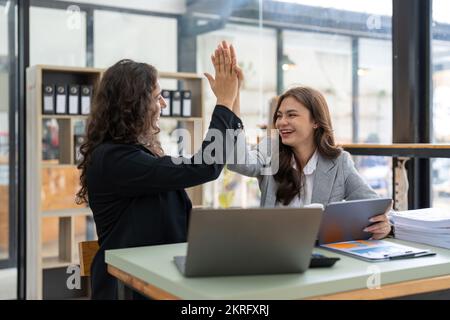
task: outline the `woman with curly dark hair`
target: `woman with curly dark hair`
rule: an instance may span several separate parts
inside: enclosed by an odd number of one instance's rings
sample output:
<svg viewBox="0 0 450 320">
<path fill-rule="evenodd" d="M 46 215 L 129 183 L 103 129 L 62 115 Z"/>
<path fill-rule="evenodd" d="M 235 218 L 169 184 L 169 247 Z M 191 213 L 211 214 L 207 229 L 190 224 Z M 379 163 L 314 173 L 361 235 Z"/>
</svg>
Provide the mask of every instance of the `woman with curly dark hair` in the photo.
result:
<svg viewBox="0 0 450 320">
<path fill-rule="evenodd" d="M 81 147 L 82 161 L 78 167 L 81 171 L 81 188 L 77 195 L 77 203 L 88 203 L 92 210 L 97 231 L 100 248 L 93 261 L 91 269 L 92 299 L 117 299 L 117 281 L 107 273 L 104 254 L 105 250 L 140 246 L 186 242 L 187 225 L 192 205 L 184 189 L 216 179 L 219 175 L 224 164 L 212 155 L 208 162 L 203 152 L 211 142 L 211 132 L 233 135 L 229 129 L 238 129 L 242 127 L 241 121 L 232 110 L 237 91 L 238 80 L 232 65 L 229 51 L 219 47 L 215 53 L 215 79 L 208 75 L 208 79 L 217 99 L 207 136 L 201 147 L 201 162 L 195 161 L 196 157 L 179 159 L 165 156 L 157 137 L 159 130 L 158 122 L 162 107 L 166 108 L 166 103 L 162 97 L 156 69 L 150 65 L 129 60 L 121 60 L 106 70 L 95 92 L 92 111 L 87 124 L 87 140 Z M 223 139 L 222 147 L 225 154 L 233 149 L 233 139 Z"/>
</svg>

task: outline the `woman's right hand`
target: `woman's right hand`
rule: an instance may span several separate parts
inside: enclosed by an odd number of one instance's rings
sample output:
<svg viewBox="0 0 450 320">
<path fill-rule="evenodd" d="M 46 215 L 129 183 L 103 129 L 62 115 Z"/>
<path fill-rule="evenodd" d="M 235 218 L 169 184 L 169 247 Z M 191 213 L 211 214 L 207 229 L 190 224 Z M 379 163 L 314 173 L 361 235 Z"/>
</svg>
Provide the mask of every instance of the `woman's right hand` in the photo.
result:
<svg viewBox="0 0 450 320">
<path fill-rule="evenodd" d="M 210 74 L 206 73 L 205 74 L 214 93 L 217 99 L 217 104 L 223 105 L 231 110 L 238 93 L 238 85 L 239 83 L 235 68 L 234 68 L 231 56 L 227 46 L 226 42 L 223 42 L 224 47 L 219 45 L 211 59 L 214 65 L 215 73 L 215 79 Z"/>
<path fill-rule="evenodd" d="M 230 53 L 233 67 L 237 75 L 238 79 L 238 89 L 240 90 L 242 87 L 244 81 L 244 77 L 242 69 L 240 67 L 237 62 L 237 57 L 235 49 L 232 44 L 229 48 L 230 49 Z"/>
<path fill-rule="evenodd" d="M 238 92 L 235 100 L 233 104 L 232 110 L 239 118 L 240 116 L 240 90 L 242 87 L 244 80 L 243 72 L 241 68 L 238 65 L 236 52 L 233 46 L 234 45 L 230 45 L 230 53 L 233 67 L 237 75 L 238 79 Z"/>
</svg>

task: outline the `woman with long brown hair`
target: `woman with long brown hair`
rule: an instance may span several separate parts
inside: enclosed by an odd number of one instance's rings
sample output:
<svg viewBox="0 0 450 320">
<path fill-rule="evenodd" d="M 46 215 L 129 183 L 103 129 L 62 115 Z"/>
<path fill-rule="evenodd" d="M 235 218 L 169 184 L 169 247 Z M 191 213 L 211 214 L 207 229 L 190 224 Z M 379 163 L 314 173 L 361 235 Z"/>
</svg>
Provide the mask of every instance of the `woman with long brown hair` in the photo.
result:
<svg viewBox="0 0 450 320">
<path fill-rule="evenodd" d="M 269 138 L 265 139 L 255 149 L 250 150 L 246 147 L 237 149 L 244 151 L 236 164 L 228 164 L 228 169 L 248 176 L 257 177 L 261 193 L 261 207 L 285 206 L 300 207 L 314 203 L 326 204 L 346 200 L 353 200 L 375 198 L 379 197 L 362 178 L 357 172 L 349 154 L 338 147 L 335 143 L 331 119 L 327 103 L 322 94 L 316 90 L 306 87 L 295 87 L 288 90 L 279 97 L 273 116 L 273 124 L 278 134 L 275 135 L 276 142 Z M 377 222 L 364 230 L 371 233 L 373 239 L 380 239 L 388 235 L 391 229 L 386 213 L 375 217 L 372 222 Z"/>
<path fill-rule="evenodd" d="M 77 203 L 88 203 L 92 210 L 97 231 L 100 248 L 93 261 L 91 269 L 92 299 L 117 299 L 117 281 L 107 273 L 104 254 L 105 250 L 112 249 L 182 242 L 186 241 L 187 225 L 192 205 L 184 189 L 216 179 L 222 170 L 228 151 L 232 151 L 234 138 L 226 139 L 225 135 L 233 135 L 233 131 L 243 126 L 232 106 L 237 92 L 238 79 L 233 67 L 229 52 L 220 47 L 215 52 L 215 79 L 208 75 L 211 87 L 216 95 L 217 101 L 206 137 L 199 152 L 191 158 L 174 158 L 164 155 L 163 150 L 158 140 L 159 127 L 158 123 L 161 109 L 166 107 L 166 103 L 162 97 L 156 69 L 150 65 L 129 60 L 121 60 L 106 70 L 95 93 L 92 111 L 88 120 L 86 142 L 80 147 L 83 160 L 79 166 L 81 173 L 81 188 L 77 195 Z M 206 150 L 218 133 L 222 134 L 222 158 L 216 149 L 217 157 L 213 154 L 207 154 Z"/>
</svg>

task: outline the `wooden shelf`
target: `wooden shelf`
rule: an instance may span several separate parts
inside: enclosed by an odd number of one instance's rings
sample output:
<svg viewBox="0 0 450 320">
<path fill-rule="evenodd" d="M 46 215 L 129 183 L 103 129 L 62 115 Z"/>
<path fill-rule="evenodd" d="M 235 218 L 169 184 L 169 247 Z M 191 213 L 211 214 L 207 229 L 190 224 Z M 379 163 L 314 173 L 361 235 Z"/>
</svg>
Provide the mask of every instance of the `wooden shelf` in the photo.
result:
<svg viewBox="0 0 450 320">
<path fill-rule="evenodd" d="M 72 119 L 79 120 L 85 120 L 89 117 L 86 115 L 51 115 L 47 114 L 42 116 L 43 119 L 55 119 L 60 120 L 58 119 L 64 120 L 68 120 Z M 201 117 L 176 117 L 162 116 L 164 117 L 160 117 L 160 120 L 164 119 L 165 120 L 189 121 L 201 121 L 204 119 Z"/>
<path fill-rule="evenodd" d="M 42 114 L 43 93 L 42 89 L 44 84 L 74 84 L 95 86 L 101 78 L 103 69 L 37 65 L 27 69 L 27 93 L 26 110 L 27 126 L 26 130 L 27 142 L 27 200 L 27 241 L 26 245 L 27 259 L 27 299 L 42 299 L 44 287 L 43 269 L 63 268 L 72 264 L 76 255 L 77 245 L 75 241 L 75 217 L 92 216 L 92 211 L 84 206 L 77 207 L 74 202 L 75 194 L 79 187 L 79 173 L 74 162 L 75 131 L 78 129 L 77 122 L 86 120 L 89 115 L 51 114 Z M 55 132 L 45 131 L 51 128 L 47 124 L 50 118 L 58 121 L 57 146 L 52 146 L 52 153 L 48 157 L 58 157 L 53 160 L 42 160 L 44 152 L 43 144 L 49 144 L 47 138 L 54 139 Z M 57 243 L 58 252 L 56 256 L 44 258 L 43 254 L 48 241 Z M 44 235 L 49 239 L 44 240 Z"/>
<path fill-rule="evenodd" d="M 88 115 L 71 115 L 53 114 L 45 114 L 41 116 L 44 119 L 61 119 L 66 120 L 75 119 L 84 120 L 88 118 Z"/>
<path fill-rule="evenodd" d="M 39 64 L 34 66 L 35 69 L 61 73 L 78 73 L 91 74 L 98 75 L 96 74 L 101 74 L 104 70 L 99 68 L 85 67 L 77 67 L 61 66 L 49 65 Z"/>
<path fill-rule="evenodd" d="M 67 267 L 73 264 L 71 261 L 63 260 L 58 257 L 45 257 L 47 258 L 43 258 L 42 267 L 44 269 L 52 269 L 56 268 Z"/>
<path fill-rule="evenodd" d="M 164 117 L 160 117 L 160 120 L 168 120 L 185 121 L 203 121 L 203 118 L 199 117 L 170 117 L 166 116 Z"/>
<path fill-rule="evenodd" d="M 50 210 L 42 211 L 41 213 L 43 217 L 60 217 L 81 216 L 87 216 L 92 215 L 92 212 L 90 208 L 82 207 L 80 208 L 75 208 L 54 210 Z"/>
<path fill-rule="evenodd" d="M 373 155 L 377 156 L 396 157 L 432 158 L 450 158 L 450 144 L 411 144 L 406 143 L 402 144 L 344 144 L 340 146 L 354 155 L 363 156 Z"/>
<path fill-rule="evenodd" d="M 85 217 L 92 217 L 91 209 L 83 206 L 77 207 L 74 202 L 75 195 L 79 188 L 79 172 L 75 163 L 75 135 L 83 128 L 76 123 L 87 120 L 89 115 L 51 114 L 42 114 L 43 92 L 43 84 L 74 84 L 95 86 L 100 80 L 105 70 L 93 68 L 51 66 L 45 65 L 37 65 L 27 69 L 27 95 L 26 110 L 27 126 L 26 130 L 27 142 L 27 200 L 27 244 L 27 272 L 29 281 L 27 281 L 27 299 L 42 299 L 44 286 L 43 269 L 63 268 L 75 263 L 78 250 L 78 243 L 76 237 L 76 224 L 81 225 Z M 193 133 L 200 123 L 202 129 L 204 111 L 203 76 L 191 73 L 181 73 L 160 72 L 161 79 L 170 79 L 176 82 L 177 90 L 191 90 L 192 117 L 160 117 L 160 123 L 175 121 Z M 203 204 L 203 186 L 198 186 L 187 190 L 194 205 Z M 47 248 L 49 241 L 59 250 L 50 257 L 44 257 L 43 253 Z M 58 123 L 57 129 L 50 124 L 48 119 L 55 119 Z M 53 160 L 43 160 L 44 156 L 48 158 L 58 158 Z M 53 140 L 57 133 L 58 143 Z"/>
<path fill-rule="evenodd" d="M 76 165 L 72 164 L 59 164 L 47 163 L 43 162 L 42 164 L 42 168 L 64 168 L 73 167 L 77 167 Z"/>
<path fill-rule="evenodd" d="M 197 74 L 192 73 L 174 72 L 160 72 L 159 75 L 160 78 L 165 79 L 170 79 L 189 80 L 200 80 L 204 79 L 204 76 Z"/>
<path fill-rule="evenodd" d="M 345 148 L 360 148 L 383 149 L 450 149 L 450 144 L 434 144 L 422 143 L 412 144 L 408 143 L 398 144 L 373 144 L 360 143 L 356 144 L 343 144 L 342 147 Z"/>
</svg>

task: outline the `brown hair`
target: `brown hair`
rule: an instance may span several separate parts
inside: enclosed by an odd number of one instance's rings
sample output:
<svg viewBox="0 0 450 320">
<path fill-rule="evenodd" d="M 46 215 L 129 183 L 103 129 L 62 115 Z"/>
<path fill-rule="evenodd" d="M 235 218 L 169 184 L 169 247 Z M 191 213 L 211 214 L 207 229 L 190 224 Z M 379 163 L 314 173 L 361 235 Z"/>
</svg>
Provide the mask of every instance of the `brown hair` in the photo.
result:
<svg viewBox="0 0 450 320">
<path fill-rule="evenodd" d="M 116 143 L 141 145 L 145 147 L 158 157 L 164 154 L 158 139 L 159 130 L 156 124 L 156 120 L 159 115 L 157 108 L 152 108 L 156 102 L 152 95 L 157 85 L 158 73 L 153 66 L 143 63 L 138 63 L 124 58 L 106 70 L 98 86 L 94 91 L 94 95 L 91 112 L 87 121 L 86 140 L 80 147 L 80 152 L 83 158 L 78 167 L 81 171 L 80 180 L 81 188 L 76 196 L 76 204 L 88 203 L 87 190 L 86 171 L 90 161 L 92 152 L 99 144 L 109 141 Z"/>
<path fill-rule="evenodd" d="M 273 121 L 274 127 L 277 117 L 277 113 L 283 100 L 290 96 L 295 99 L 310 111 L 311 116 L 318 126 L 314 133 L 314 142 L 320 155 L 329 159 L 335 159 L 341 154 L 341 148 L 336 146 L 333 132 L 331 119 L 328 106 L 324 97 L 319 91 L 306 87 L 293 87 L 279 97 L 275 111 L 273 115 Z M 296 172 L 292 165 L 293 152 L 292 147 L 283 144 L 278 134 L 280 150 L 279 159 L 279 169 L 274 178 L 279 184 L 276 196 L 277 200 L 287 206 L 300 191 L 302 187 L 302 168 L 298 165 L 299 170 Z"/>
</svg>

